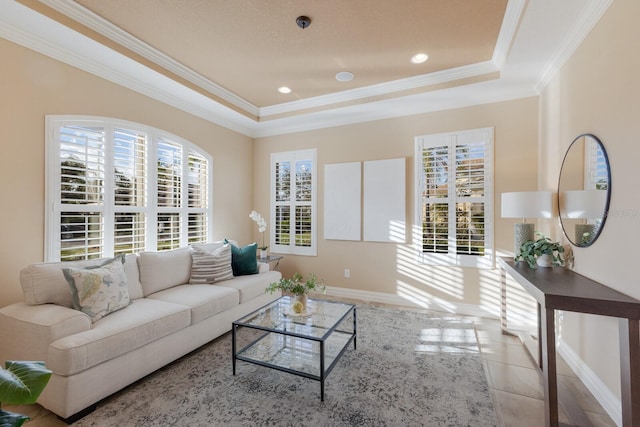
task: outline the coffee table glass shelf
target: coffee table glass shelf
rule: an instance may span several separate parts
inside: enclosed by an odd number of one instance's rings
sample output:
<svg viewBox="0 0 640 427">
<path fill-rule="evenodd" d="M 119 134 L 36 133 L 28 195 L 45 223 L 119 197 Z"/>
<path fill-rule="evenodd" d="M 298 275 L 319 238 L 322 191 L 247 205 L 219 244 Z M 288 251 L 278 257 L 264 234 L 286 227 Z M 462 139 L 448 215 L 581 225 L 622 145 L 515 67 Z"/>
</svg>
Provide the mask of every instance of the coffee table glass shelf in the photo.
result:
<svg viewBox="0 0 640 427">
<path fill-rule="evenodd" d="M 319 381 L 321 385 L 321 400 L 324 401 L 324 387 L 326 378 L 351 342 L 356 350 L 356 309 L 355 305 L 321 300 L 309 299 L 306 312 L 298 314 L 291 311 L 292 297 L 284 296 L 275 301 L 234 322 L 232 328 L 233 375 L 236 375 L 236 360 L 248 362 Z M 237 352 L 237 345 L 240 340 L 248 343 Z"/>
</svg>

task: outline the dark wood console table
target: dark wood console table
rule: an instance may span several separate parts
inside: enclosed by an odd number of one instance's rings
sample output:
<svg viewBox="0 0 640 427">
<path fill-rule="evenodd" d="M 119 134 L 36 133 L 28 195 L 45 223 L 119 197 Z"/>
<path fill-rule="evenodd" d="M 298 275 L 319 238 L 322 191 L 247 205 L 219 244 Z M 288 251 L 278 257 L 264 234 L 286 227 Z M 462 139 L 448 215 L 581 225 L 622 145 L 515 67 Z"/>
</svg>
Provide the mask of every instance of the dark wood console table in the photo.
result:
<svg viewBox="0 0 640 427">
<path fill-rule="evenodd" d="M 559 310 L 615 317 L 619 318 L 619 334 L 620 348 L 622 416 L 623 426 L 640 427 L 640 301 L 623 294 L 565 268 L 545 268 L 531 269 L 525 262 L 515 263 L 512 258 L 499 257 L 498 262 L 501 272 L 501 291 L 502 295 L 501 314 L 501 325 L 506 331 L 506 274 L 510 275 L 530 294 L 538 301 L 538 322 L 539 362 L 543 373 L 545 418 L 546 426 L 558 426 L 558 402 L 555 335 L 555 320 L 554 311 Z"/>
</svg>

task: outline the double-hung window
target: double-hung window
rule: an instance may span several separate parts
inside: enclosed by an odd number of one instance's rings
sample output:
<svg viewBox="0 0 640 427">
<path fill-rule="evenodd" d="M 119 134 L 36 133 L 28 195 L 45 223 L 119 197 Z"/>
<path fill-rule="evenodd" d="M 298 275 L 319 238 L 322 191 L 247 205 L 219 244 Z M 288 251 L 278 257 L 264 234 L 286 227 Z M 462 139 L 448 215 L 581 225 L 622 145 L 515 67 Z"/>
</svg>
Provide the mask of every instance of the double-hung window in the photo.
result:
<svg viewBox="0 0 640 427">
<path fill-rule="evenodd" d="M 317 235 L 316 230 L 316 169 L 316 150 L 297 151 L 275 153 L 271 155 L 271 210 L 270 244 L 272 252 L 290 254 L 315 256 Z"/>
<path fill-rule="evenodd" d="M 430 264 L 443 265 L 470 266 L 492 268 L 494 263 L 493 234 L 493 128 L 420 136 L 415 139 L 416 179 L 416 215 L 414 240 L 418 249 L 419 261 Z"/>
<path fill-rule="evenodd" d="M 46 256 L 47 261 L 89 259 L 121 254 L 170 249 L 198 242 L 206 242 L 211 236 L 211 157 L 205 152 L 187 141 L 159 130 L 135 123 L 103 118 L 62 116 L 47 116 Z"/>
</svg>

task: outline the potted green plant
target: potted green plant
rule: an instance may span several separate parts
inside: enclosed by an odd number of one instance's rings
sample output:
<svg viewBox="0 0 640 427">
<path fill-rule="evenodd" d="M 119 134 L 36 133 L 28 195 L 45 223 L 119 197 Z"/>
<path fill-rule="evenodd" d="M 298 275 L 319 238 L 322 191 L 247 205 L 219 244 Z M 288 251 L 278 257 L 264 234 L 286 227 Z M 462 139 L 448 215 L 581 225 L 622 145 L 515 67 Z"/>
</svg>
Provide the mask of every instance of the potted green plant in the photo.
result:
<svg viewBox="0 0 640 427">
<path fill-rule="evenodd" d="M 521 245 L 520 250 L 514 259 L 517 262 L 522 261 L 526 261 L 531 269 L 536 269 L 538 265 L 543 267 L 558 266 L 564 266 L 564 260 L 561 254 L 565 251 L 563 246 L 558 242 L 554 242 L 549 238 L 545 236 L 541 233 L 537 231 L 536 236 L 540 236 L 534 241 L 530 240 L 525 242 Z"/>
<path fill-rule="evenodd" d="M 266 289 L 267 292 L 272 293 L 278 291 L 294 295 L 296 300 L 292 308 L 298 313 L 305 311 L 307 304 L 307 294 L 310 292 L 325 292 L 325 286 L 323 282 L 319 282 L 315 274 L 311 273 L 309 277 L 305 280 L 301 274 L 296 272 L 291 279 L 283 278 L 276 282 L 271 283 Z M 301 304 L 296 306 L 297 303 Z"/>
<path fill-rule="evenodd" d="M 44 362 L 32 361 L 6 361 L 6 369 L 0 368 L 0 404 L 18 405 L 35 403 L 37 399 L 50 379 L 52 372 L 44 366 Z M 11 412 L 0 409 L 0 426 L 20 427 L 30 418 L 25 415 Z"/>
</svg>

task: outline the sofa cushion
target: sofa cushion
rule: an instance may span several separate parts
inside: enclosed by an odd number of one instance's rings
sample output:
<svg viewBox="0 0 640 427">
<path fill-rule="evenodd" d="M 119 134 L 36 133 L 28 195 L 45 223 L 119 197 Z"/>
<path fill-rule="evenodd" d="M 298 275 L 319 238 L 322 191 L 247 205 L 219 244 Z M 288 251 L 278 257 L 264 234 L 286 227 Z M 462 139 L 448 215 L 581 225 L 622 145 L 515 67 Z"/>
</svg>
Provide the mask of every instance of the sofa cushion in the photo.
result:
<svg viewBox="0 0 640 427">
<path fill-rule="evenodd" d="M 149 299 L 155 299 L 178 304 L 191 308 L 191 324 L 195 324 L 207 318 L 215 315 L 231 308 L 236 307 L 239 303 L 239 292 L 234 289 L 213 285 L 181 285 L 157 292 L 147 297 Z M 227 281 L 232 282 L 235 280 Z"/>
<path fill-rule="evenodd" d="M 127 278 L 124 268 L 125 255 L 121 255 L 99 267 L 90 267 L 82 269 L 76 268 L 64 268 L 63 272 L 71 288 L 73 304 L 74 308 L 83 312 L 94 322 L 107 315 L 128 306 L 130 302 L 127 284 Z"/>
<path fill-rule="evenodd" d="M 63 272 L 63 268 L 83 268 L 99 266 L 113 258 L 101 258 L 96 259 L 77 261 L 53 262 L 33 263 L 20 271 L 20 281 L 23 292 L 24 302 L 29 305 L 35 305 L 51 303 L 71 308 L 73 307 L 71 290 Z M 131 263 L 128 255 L 125 264 L 125 270 L 127 274 L 130 297 L 135 298 L 142 296 L 141 289 L 139 283 L 137 265 Z M 131 259 L 136 260 L 133 254 Z"/>
<path fill-rule="evenodd" d="M 241 247 L 235 245 L 231 245 L 232 257 L 232 267 L 234 276 L 238 276 L 254 274 L 258 274 L 258 266 L 256 254 L 257 250 L 257 243 L 254 243 Z"/>
<path fill-rule="evenodd" d="M 185 306 L 152 299 L 143 298 L 135 300 L 127 307 L 97 321 L 93 324 L 91 329 L 62 338 L 50 344 L 46 366 L 58 375 L 67 376 L 81 372 L 96 365 L 131 351 L 144 345 L 182 329 L 190 325 L 190 309 Z"/>
<path fill-rule="evenodd" d="M 217 281 L 233 279 L 233 272 L 231 264 L 231 248 L 228 243 L 210 253 L 196 248 L 192 249 L 192 261 L 191 276 L 189 282 L 191 284 L 211 284 Z"/>
<path fill-rule="evenodd" d="M 217 285 L 234 289 L 238 291 L 240 295 L 240 304 L 244 303 L 256 297 L 264 294 L 266 288 L 270 283 L 279 281 L 282 276 L 280 272 L 276 271 L 266 271 L 266 272 L 254 275 L 248 275 L 237 277 L 232 280 L 218 282 Z"/>
<path fill-rule="evenodd" d="M 143 292 L 140 280 L 137 259 L 139 257 L 135 254 L 126 255 L 125 260 L 124 266 L 127 277 L 127 283 L 129 294 L 131 300 L 144 297 Z"/>
<path fill-rule="evenodd" d="M 172 250 L 156 252 L 143 252 L 138 255 L 138 263 L 140 275 L 140 280 L 145 297 L 153 293 L 178 285 L 184 284 L 189 282 L 192 261 L 191 256 L 191 248 L 185 247 Z"/>
<path fill-rule="evenodd" d="M 23 291 L 24 303 L 31 305 L 35 305 L 48 303 L 52 303 L 71 308 L 73 307 L 71 292 L 67 281 L 63 273 L 62 268 L 67 267 L 72 267 L 85 268 L 91 266 L 100 266 L 105 260 L 94 259 L 90 260 L 64 262 L 46 263 L 34 263 L 21 270 L 20 275 L 20 280 Z"/>
</svg>

